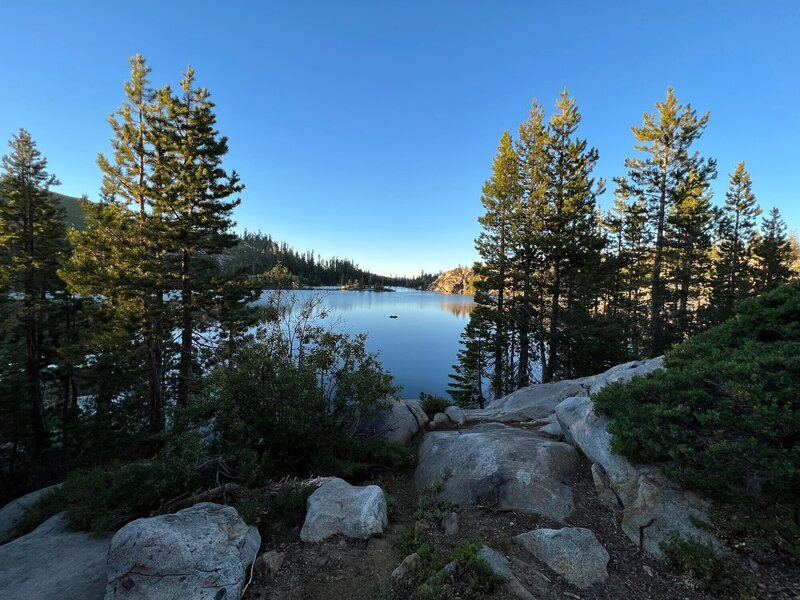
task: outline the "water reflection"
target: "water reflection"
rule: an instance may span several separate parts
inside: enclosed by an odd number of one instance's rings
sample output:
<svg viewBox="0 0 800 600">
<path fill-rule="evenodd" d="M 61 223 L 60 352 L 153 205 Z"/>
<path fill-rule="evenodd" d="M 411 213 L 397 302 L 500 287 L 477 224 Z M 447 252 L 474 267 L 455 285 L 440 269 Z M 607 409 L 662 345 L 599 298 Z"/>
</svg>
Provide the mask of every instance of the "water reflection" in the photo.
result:
<svg viewBox="0 0 800 600">
<path fill-rule="evenodd" d="M 446 310 L 459 317 L 464 318 L 468 317 L 474 308 L 474 303 L 456 303 L 448 301 L 444 301 L 441 305 L 442 309 Z"/>
<path fill-rule="evenodd" d="M 402 396 L 413 398 L 424 392 L 446 396 L 448 376 L 457 357 L 459 338 L 474 304 L 471 296 L 449 295 L 394 287 L 395 292 L 345 291 L 336 289 L 316 290 L 300 290 L 295 292 L 301 301 L 315 294 L 324 296 L 323 305 L 331 311 L 332 318 L 342 321 L 341 328 L 352 333 L 367 332 L 367 350 L 380 353 L 381 362 L 394 376 L 395 382 L 403 388 Z"/>
</svg>

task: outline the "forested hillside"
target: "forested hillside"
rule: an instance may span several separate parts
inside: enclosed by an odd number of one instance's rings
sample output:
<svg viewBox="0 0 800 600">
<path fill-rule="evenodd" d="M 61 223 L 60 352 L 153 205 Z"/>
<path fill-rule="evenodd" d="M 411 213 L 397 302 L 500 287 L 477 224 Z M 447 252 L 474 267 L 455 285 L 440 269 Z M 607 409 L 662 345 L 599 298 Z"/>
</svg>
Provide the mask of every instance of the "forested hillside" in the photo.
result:
<svg viewBox="0 0 800 600">
<path fill-rule="evenodd" d="M 371 273 L 360 268 L 352 260 L 335 257 L 324 259 L 312 251 L 299 252 L 284 242 L 278 242 L 269 235 L 258 232 L 254 233 L 245 231 L 236 244 L 224 252 L 220 259 L 224 269 L 228 272 L 237 272 L 244 271 L 254 276 L 269 272 L 278 265 L 285 267 L 291 275 L 297 277 L 300 283 L 307 285 L 336 285 L 357 284 L 369 286 L 377 285 L 409 287 L 419 289 L 427 287 L 434 278 L 431 274 L 422 273 L 414 278 Z"/>
<path fill-rule="evenodd" d="M 794 276 L 791 267 L 798 257 L 777 207 L 763 213 L 753 192 L 751 177 L 744 162 L 728 166 L 728 188 L 724 198 L 713 198 L 711 184 L 719 172 L 715 159 L 702 156 L 695 148 L 710 121 L 710 113 L 699 114 L 690 104 L 682 104 L 671 87 L 652 113 L 645 113 L 642 125 L 632 126 L 634 151 L 612 183 L 613 207 L 603 212 L 598 201 L 608 186 L 592 174 L 600 153 L 578 134 L 581 117 L 577 104 L 565 91 L 557 100 L 554 113 L 547 119 L 544 108 L 535 100 L 528 120 L 521 124 L 516 137 L 504 132 L 481 198 L 485 212 L 479 220 L 483 228 L 475 243 L 480 256 L 475 298 L 477 305 L 462 336 L 462 346 L 450 393 L 462 403 L 482 403 L 486 397 L 500 397 L 528 384 L 589 374 L 632 358 L 657 356 L 676 343 L 732 316 L 736 305 L 749 296 L 768 291 Z"/>
</svg>

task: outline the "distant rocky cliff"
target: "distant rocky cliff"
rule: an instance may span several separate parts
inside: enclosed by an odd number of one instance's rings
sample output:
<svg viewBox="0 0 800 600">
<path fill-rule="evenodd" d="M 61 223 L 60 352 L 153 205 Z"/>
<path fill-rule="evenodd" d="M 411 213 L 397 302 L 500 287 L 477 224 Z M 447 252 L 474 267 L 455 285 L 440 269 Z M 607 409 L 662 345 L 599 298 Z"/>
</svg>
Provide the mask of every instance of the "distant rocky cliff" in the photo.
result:
<svg viewBox="0 0 800 600">
<path fill-rule="evenodd" d="M 475 274 L 471 268 L 465 267 L 459 267 L 455 269 L 441 273 L 431 285 L 430 290 L 442 293 L 473 295 L 475 290 L 474 288 Z"/>
</svg>

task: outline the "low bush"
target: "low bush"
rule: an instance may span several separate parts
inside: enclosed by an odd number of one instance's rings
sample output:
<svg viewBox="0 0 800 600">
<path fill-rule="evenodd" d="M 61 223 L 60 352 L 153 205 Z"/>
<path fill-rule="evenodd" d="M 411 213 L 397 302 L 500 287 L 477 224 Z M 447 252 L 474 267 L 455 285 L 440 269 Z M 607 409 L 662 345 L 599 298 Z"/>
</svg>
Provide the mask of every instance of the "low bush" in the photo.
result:
<svg viewBox="0 0 800 600">
<path fill-rule="evenodd" d="M 288 529 L 302 524 L 305 517 L 307 500 L 316 488 L 312 486 L 305 486 L 297 487 L 290 485 L 280 487 L 275 491 L 262 488 L 245 490 L 236 503 L 237 510 L 248 524 L 254 525 L 263 531 L 267 528 L 282 527 Z"/>
<path fill-rule="evenodd" d="M 711 547 L 694 541 L 673 537 L 662 546 L 668 561 L 700 582 L 706 591 L 714 597 L 742 600 L 748 600 L 758 597 L 756 579 L 747 571 L 739 560 L 733 556 L 718 556 Z"/>
<path fill-rule="evenodd" d="M 17 533 L 29 531 L 54 514 L 64 511 L 71 526 L 75 529 L 101 534 L 116 530 L 134 519 L 174 511 L 187 505 L 193 491 L 212 486 L 215 472 L 202 468 L 207 458 L 203 441 L 197 435 L 185 434 L 173 438 L 156 459 L 90 469 L 79 469 L 70 473 L 63 486 L 56 492 L 46 496 L 29 510 L 17 526 Z"/>
<path fill-rule="evenodd" d="M 753 515 L 748 530 L 754 536 L 776 538 L 778 545 L 800 557 L 799 525 L 800 513 L 800 310 L 800 283 L 792 283 L 740 304 L 734 318 L 673 348 L 665 357 L 665 370 L 605 388 L 594 397 L 597 412 L 612 416 L 613 449 L 638 462 L 659 463 L 667 475 L 681 485 L 698 491 L 715 501 L 726 514 L 742 513 Z M 729 525 L 724 518 L 717 523 L 723 528 Z"/>
<path fill-rule="evenodd" d="M 443 397 L 421 392 L 419 396 L 421 408 L 430 416 L 432 416 L 437 413 L 443 412 L 446 408 L 452 404 L 452 403 Z"/>
</svg>

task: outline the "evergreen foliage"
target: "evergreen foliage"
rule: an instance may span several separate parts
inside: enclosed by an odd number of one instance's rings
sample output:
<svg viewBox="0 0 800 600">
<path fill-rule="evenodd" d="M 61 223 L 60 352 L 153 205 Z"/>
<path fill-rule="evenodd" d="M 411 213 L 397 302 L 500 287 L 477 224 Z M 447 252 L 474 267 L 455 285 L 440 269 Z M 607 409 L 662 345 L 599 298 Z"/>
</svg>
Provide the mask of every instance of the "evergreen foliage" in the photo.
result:
<svg viewBox="0 0 800 600">
<path fill-rule="evenodd" d="M 642 125 L 632 127 L 637 155 L 626 160 L 627 175 L 616 178 L 612 209 L 602 214 L 597 201 L 605 186 L 591 175 L 599 153 L 577 135 L 581 116 L 573 99 L 563 91 L 549 120 L 536 100 L 527 119 L 520 127 L 517 141 L 504 132 L 492 165 L 492 176 L 484 185 L 481 200 L 486 211 L 479 219 L 482 229 L 475 243 L 481 259 L 474 268 L 480 277 L 475 293 L 476 307 L 462 335 L 458 360 L 451 375 L 450 395 L 462 406 L 476 406 L 530 384 L 591 374 L 633 358 L 655 356 L 727 317 L 738 303 L 753 294 L 768 291 L 792 278 L 798 254 L 777 211 L 763 222 L 760 234 L 755 231 L 755 218 L 760 212 L 743 162 L 733 170 L 724 207 L 715 208 L 710 185 L 716 174 L 716 160 L 703 157 L 694 149 L 709 122 L 709 113 L 700 116 L 668 87 L 666 99 L 656 103 L 655 112 L 644 114 Z"/>
<path fill-rule="evenodd" d="M 781 545 L 799 550 L 798 500 L 800 493 L 800 361 L 800 283 L 791 283 L 740 304 L 733 318 L 673 348 L 666 356 L 665 369 L 626 384 L 613 384 L 594 397 L 596 411 L 615 417 L 610 429 L 614 435 L 612 448 L 638 462 L 662 464 L 664 472 L 679 484 L 698 491 L 719 503 L 752 513 L 753 522 L 762 524 L 761 536 L 769 537 L 774 526 Z"/>
<path fill-rule="evenodd" d="M 59 260 L 66 253 L 64 213 L 49 189 L 59 181 L 47 171 L 47 161 L 41 154 L 29 133 L 23 129 L 13 136 L 9 144 L 11 152 L 3 157 L 0 175 L 0 309 L 2 316 L 0 351 L 0 391 L 4 401 L 0 404 L 0 441 L 8 441 L 2 447 L 2 463 L 0 467 L 0 483 L 6 476 L 13 477 L 16 469 L 23 470 L 23 464 L 30 460 L 30 452 L 40 456 L 49 446 L 49 432 L 45 416 L 44 392 L 46 385 L 48 366 L 57 361 L 59 337 L 70 324 L 62 319 L 63 311 L 69 300 L 56 273 Z"/>
<path fill-rule="evenodd" d="M 754 269 L 757 292 L 762 293 L 773 289 L 790 278 L 792 274 L 793 249 L 790 240 L 787 235 L 785 222 L 781 218 L 779 210 L 774 206 L 769 212 L 769 216 L 762 219 L 761 231 L 754 241 L 753 246 L 753 253 L 755 257 Z"/>
<path fill-rule="evenodd" d="M 701 234 L 705 217 L 697 203 L 702 201 L 710 182 L 716 175 L 716 164 L 714 160 L 701 157 L 697 151 L 692 152 L 692 145 L 702 136 L 710 116 L 709 112 L 699 117 L 691 105 L 682 105 L 672 89 L 668 87 L 666 100 L 656 103 L 656 112 L 643 114 L 643 125 L 631 127 L 636 143 L 633 147 L 642 155 L 626 159 L 627 177 L 615 180 L 619 188 L 632 198 L 646 201 L 649 224 L 652 229 L 654 240 L 651 250 L 649 289 L 649 320 L 646 341 L 646 355 L 658 356 L 685 332 L 670 333 L 671 317 L 667 312 L 670 265 L 670 245 L 681 246 L 680 237 L 684 237 L 683 244 L 691 243 L 693 252 L 697 236 Z M 684 305 L 688 300 L 692 274 L 686 275 L 687 265 L 677 266 L 678 278 Z M 687 230 L 674 242 L 670 224 L 676 231 Z M 683 214 L 688 209 L 698 214 L 693 217 Z M 679 251 L 676 256 L 684 257 Z"/>
<path fill-rule="evenodd" d="M 245 231 L 238 239 L 238 244 L 225 250 L 220 258 L 224 274 L 246 272 L 254 277 L 269 272 L 279 265 L 285 267 L 290 275 L 296 277 L 300 284 L 314 286 L 371 285 L 398 286 L 419 289 L 427 289 L 436 278 L 434 274 L 422 273 L 416 278 L 378 275 L 361 269 L 352 260 L 335 257 L 324 259 L 312 251 L 302 252 L 295 250 L 286 243 L 274 240 L 269 234 Z"/>
<path fill-rule="evenodd" d="M 751 176 L 745 169 L 744 162 L 739 162 L 733 173 L 729 175 L 730 181 L 725 203 L 719 212 L 717 221 L 719 241 L 715 269 L 714 292 L 712 298 L 712 304 L 715 310 L 714 321 L 720 322 L 728 318 L 733 314 L 735 306 L 752 292 L 754 285 L 754 276 L 751 258 L 753 243 L 756 233 L 756 217 L 761 213 L 752 190 Z"/>
</svg>

